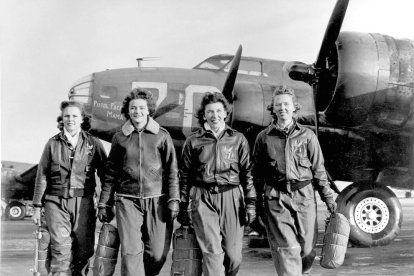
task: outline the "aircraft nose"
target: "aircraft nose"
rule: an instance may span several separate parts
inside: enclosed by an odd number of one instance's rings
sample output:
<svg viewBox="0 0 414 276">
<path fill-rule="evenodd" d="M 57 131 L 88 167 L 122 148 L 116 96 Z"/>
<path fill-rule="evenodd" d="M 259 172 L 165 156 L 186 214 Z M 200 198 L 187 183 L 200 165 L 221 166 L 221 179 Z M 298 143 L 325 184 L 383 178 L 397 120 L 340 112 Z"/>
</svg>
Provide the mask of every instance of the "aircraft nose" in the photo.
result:
<svg viewBox="0 0 414 276">
<path fill-rule="evenodd" d="M 92 99 L 93 85 L 93 76 L 92 74 L 84 77 L 79 80 L 73 84 L 73 85 L 70 89 L 68 95 L 69 100 L 72 101 L 77 101 L 81 103 L 84 107 L 86 113 L 90 114 L 92 110 L 93 103 Z"/>
</svg>

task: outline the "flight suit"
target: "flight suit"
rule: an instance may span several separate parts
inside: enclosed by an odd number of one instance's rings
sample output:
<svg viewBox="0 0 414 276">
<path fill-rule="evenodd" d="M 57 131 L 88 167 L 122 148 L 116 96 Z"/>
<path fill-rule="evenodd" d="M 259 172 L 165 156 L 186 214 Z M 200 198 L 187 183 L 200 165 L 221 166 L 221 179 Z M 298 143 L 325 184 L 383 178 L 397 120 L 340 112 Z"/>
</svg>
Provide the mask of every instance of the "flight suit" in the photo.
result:
<svg viewBox="0 0 414 276">
<path fill-rule="evenodd" d="M 117 226 L 120 238 L 122 259 L 121 270 L 121 275 L 158 275 L 166 260 L 170 247 L 173 228 L 173 224 L 168 207 L 168 203 L 173 200 L 179 201 L 178 174 L 177 162 L 173 143 L 169 133 L 150 117 L 144 130 L 138 131 L 129 120 L 123 125 L 121 130 L 114 135 L 107 163 L 107 169 L 99 203 L 100 207 L 111 206 L 115 198 Z"/>
<path fill-rule="evenodd" d="M 333 203 L 333 193 L 328 184 L 322 153 L 317 138 L 312 131 L 295 122 L 289 130 L 281 130 L 273 123 L 259 133 L 255 143 L 253 173 L 258 194 L 264 197 L 265 224 L 274 262 L 278 275 L 282 276 L 301 275 L 309 272 L 315 257 L 314 247 L 316 242 L 317 232 L 316 202 L 314 189 L 318 190 L 322 200 L 328 205 Z"/>
<path fill-rule="evenodd" d="M 242 259 L 242 241 L 245 222 L 245 209 L 255 205 L 256 194 L 251 173 L 251 166 L 248 142 L 242 134 L 226 126 L 222 133 L 218 138 L 209 130 L 202 129 L 188 137 L 185 143 L 181 160 L 180 169 L 181 182 L 180 191 L 182 200 L 187 202 L 196 236 L 203 255 L 203 275 L 208 276 L 220 276 L 224 264 L 225 275 L 237 275 Z"/>
<path fill-rule="evenodd" d="M 44 201 L 46 223 L 50 232 L 51 254 L 51 275 L 86 275 L 88 271 L 89 260 L 94 254 L 95 223 L 96 219 L 95 215 L 94 196 L 96 183 L 95 178 L 96 170 L 99 177 L 103 179 L 106 156 L 102 143 L 97 139 L 86 132 L 81 131 L 76 147 L 72 146 L 62 132 L 50 139 L 46 145 L 38 166 L 34 192 L 33 205 L 40 207 Z"/>
</svg>

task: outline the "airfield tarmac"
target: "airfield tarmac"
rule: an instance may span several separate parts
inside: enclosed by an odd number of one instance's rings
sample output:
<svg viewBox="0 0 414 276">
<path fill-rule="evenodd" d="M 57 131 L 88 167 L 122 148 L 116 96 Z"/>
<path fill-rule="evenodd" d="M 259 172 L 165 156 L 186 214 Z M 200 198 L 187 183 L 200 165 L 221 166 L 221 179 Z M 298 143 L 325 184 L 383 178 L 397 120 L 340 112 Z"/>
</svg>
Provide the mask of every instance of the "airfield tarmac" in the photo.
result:
<svg viewBox="0 0 414 276">
<path fill-rule="evenodd" d="M 318 217 L 319 231 L 318 242 L 316 248 L 318 257 L 313 266 L 311 274 L 316 276 L 323 275 L 395 275 L 404 276 L 413 275 L 414 267 L 414 198 L 400 198 L 403 210 L 403 226 L 400 235 L 388 246 L 368 248 L 361 248 L 349 247 L 347 251 L 345 262 L 341 267 L 333 270 L 324 269 L 319 264 L 319 259 L 323 235 L 324 221 L 327 212 L 325 206 L 320 201 L 318 204 Z M 1 234 L 0 275 L 4 276 L 27 275 L 33 275 L 30 271 L 33 265 L 34 232 L 35 228 L 30 219 L 26 218 L 25 220 L 19 221 L 1 221 Z M 243 262 L 238 275 L 243 276 L 257 275 L 259 276 L 276 275 L 270 252 L 268 248 L 250 248 L 247 246 L 249 239 L 246 235 L 244 242 L 243 253 Z M 165 276 L 170 275 L 171 259 L 171 251 L 160 275 Z M 120 275 L 120 260 L 119 259 L 115 275 Z M 88 275 L 92 275 L 91 271 Z M 97 227 L 99 230 L 100 224 Z"/>
</svg>

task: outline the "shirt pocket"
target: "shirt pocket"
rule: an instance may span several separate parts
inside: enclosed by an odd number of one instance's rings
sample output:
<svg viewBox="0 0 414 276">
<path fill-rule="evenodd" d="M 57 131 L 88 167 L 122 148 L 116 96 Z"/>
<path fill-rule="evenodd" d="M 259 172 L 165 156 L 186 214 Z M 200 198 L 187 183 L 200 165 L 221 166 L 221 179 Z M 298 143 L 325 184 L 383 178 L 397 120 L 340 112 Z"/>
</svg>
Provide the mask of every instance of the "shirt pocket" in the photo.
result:
<svg viewBox="0 0 414 276">
<path fill-rule="evenodd" d="M 239 182 L 239 172 L 240 174 L 239 164 L 235 162 L 234 162 L 230 164 L 230 169 L 228 174 L 228 178 L 230 182 Z"/>
<path fill-rule="evenodd" d="M 307 158 L 300 158 L 298 161 L 298 173 L 299 173 L 298 177 L 302 179 L 310 179 L 312 178 L 312 174 L 311 170 L 312 164 Z"/>
<path fill-rule="evenodd" d="M 273 174 L 277 172 L 277 162 L 275 160 L 271 160 L 271 161 L 266 162 L 266 168 L 261 168 L 265 170 L 265 173 L 271 173 Z"/>
<path fill-rule="evenodd" d="M 313 165 L 312 164 L 309 160 L 310 159 L 304 158 L 300 158 L 298 163 L 299 163 L 300 166 L 304 168 L 309 168 Z"/>
<path fill-rule="evenodd" d="M 61 179 L 61 168 L 60 164 L 56 163 L 53 163 L 51 164 L 50 173 L 52 183 L 56 183 L 56 184 L 60 183 Z"/>
<path fill-rule="evenodd" d="M 209 166 L 206 164 L 202 163 L 197 167 L 196 172 L 195 179 L 198 181 L 205 181 L 210 180 L 214 177 L 209 170 Z"/>
</svg>

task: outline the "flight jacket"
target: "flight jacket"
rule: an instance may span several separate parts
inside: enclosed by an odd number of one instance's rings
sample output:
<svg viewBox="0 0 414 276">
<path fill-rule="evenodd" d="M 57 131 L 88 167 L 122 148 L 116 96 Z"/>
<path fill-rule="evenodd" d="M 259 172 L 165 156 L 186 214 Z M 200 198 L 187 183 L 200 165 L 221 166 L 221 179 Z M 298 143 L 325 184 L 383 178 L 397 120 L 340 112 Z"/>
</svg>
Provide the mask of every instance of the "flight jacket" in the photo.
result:
<svg viewBox="0 0 414 276">
<path fill-rule="evenodd" d="M 171 138 L 167 130 L 159 126 L 157 122 L 148 116 L 148 122 L 142 131 L 138 131 L 129 119 L 123 126 L 121 130 L 116 133 L 113 138 L 106 168 L 105 180 L 103 184 L 99 203 L 99 207 L 112 206 L 115 192 L 119 196 L 138 198 L 146 198 L 157 197 L 167 195 L 168 201 L 175 200 L 179 200 L 178 174 L 177 161 L 174 146 Z"/>
<path fill-rule="evenodd" d="M 242 185 L 246 200 L 256 200 L 256 194 L 251 171 L 251 163 L 248 143 L 244 135 L 226 125 L 226 126 L 219 138 L 215 137 L 211 130 L 206 130 L 202 128 L 188 137 L 184 145 L 180 165 L 180 192 L 182 201 L 188 201 L 188 196 L 191 186 L 199 186 L 209 188 L 217 186 L 227 186 L 232 185 L 237 186 Z"/>
<path fill-rule="evenodd" d="M 327 176 L 324 165 L 324 160 L 320 146 L 317 138 L 313 131 L 303 126 L 296 122 L 294 122 L 293 128 L 287 136 L 272 123 L 265 129 L 259 133 L 256 139 L 253 156 L 253 174 L 257 190 L 261 193 L 264 189 L 264 184 L 275 188 L 283 190 L 284 187 L 278 187 L 278 185 L 286 185 L 286 183 L 278 183 L 279 174 L 286 172 L 286 182 L 290 182 L 293 191 L 295 189 L 294 185 L 299 185 L 304 182 L 310 181 L 318 191 L 323 201 L 329 200 L 333 200 L 333 192 L 327 181 Z M 286 164 L 285 170 L 281 170 L 278 166 L 281 162 Z M 281 155 L 283 145 L 285 145 L 284 156 Z M 285 162 L 280 161 L 283 157 Z M 286 138 L 286 143 L 282 140 Z"/>
<path fill-rule="evenodd" d="M 76 148 L 73 148 L 62 131 L 58 134 L 52 137 L 46 144 L 41 159 L 39 163 L 36 177 L 33 201 L 33 205 L 40 207 L 42 203 L 42 199 L 44 195 L 60 196 L 66 198 L 84 196 L 89 196 L 94 194 L 96 185 L 95 174 L 96 170 L 100 179 L 103 180 L 105 171 L 106 154 L 101 141 L 86 132 L 81 130 Z"/>
</svg>

